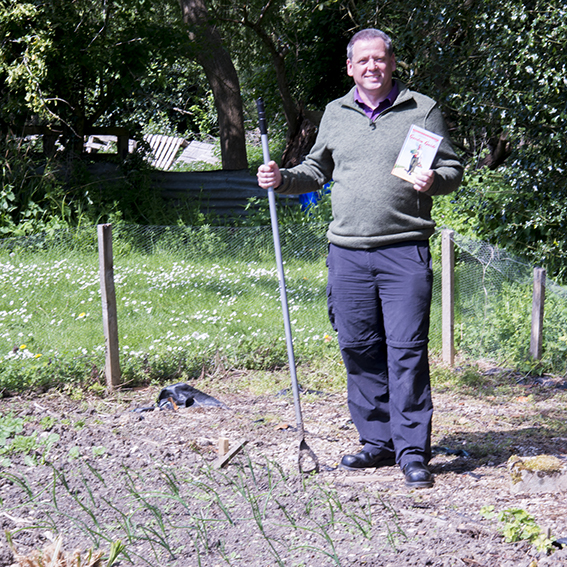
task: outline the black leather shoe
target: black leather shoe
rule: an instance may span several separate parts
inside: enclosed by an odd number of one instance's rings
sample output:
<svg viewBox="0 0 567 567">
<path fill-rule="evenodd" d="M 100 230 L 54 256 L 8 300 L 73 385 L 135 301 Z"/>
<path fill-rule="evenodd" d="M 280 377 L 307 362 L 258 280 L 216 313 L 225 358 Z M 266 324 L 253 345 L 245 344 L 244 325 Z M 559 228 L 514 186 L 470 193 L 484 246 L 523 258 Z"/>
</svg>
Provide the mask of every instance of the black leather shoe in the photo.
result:
<svg viewBox="0 0 567 567">
<path fill-rule="evenodd" d="M 376 468 L 386 466 L 391 466 L 395 464 L 395 458 L 392 454 L 384 453 L 374 454 L 364 450 L 354 455 L 346 455 L 342 457 L 340 467 L 349 470 L 357 470 L 367 468 Z"/>
<path fill-rule="evenodd" d="M 405 485 L 411 488 L 429 488 L 433 486 L 433 476 L 424 463 L 417 461 L 413 461 L 406 464 L 403 469 L 403 473 L 405 476 Z"/>
</svg>

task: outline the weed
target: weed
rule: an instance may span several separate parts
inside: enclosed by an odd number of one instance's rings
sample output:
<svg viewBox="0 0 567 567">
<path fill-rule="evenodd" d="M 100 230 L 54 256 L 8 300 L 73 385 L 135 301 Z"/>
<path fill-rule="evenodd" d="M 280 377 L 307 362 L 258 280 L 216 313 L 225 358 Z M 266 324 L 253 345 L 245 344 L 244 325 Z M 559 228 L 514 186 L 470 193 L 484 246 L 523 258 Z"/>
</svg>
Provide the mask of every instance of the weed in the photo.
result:
<svg viewBox="0 0 567 567">
<path fill-rule="evenodd" d="M 80 448 L 76 446 L 69 448 L 69 450 L 68 455 L 69 459 L 78 459 L 81 457 Z"/>
<path fill-rule="evenodd" d="M 93 445 L 92 450 L 93 457 L 101 457 L 105 454 L 107 450 L 106 447 L 102 446 L 94 446 Z"/>
<path fill-rule="evenodd" d="M 13 436 L 13 435 L 21 433 L 23 431 L 24 419 L 14 417 L 13 413 L 4 416 L 0 414 L 0 447 L 6 444 L 7 439 Z"/>
<path fill-rule="evenodd" d="M 106 386 L 102 384 L 98 383 L 94 383 L 88 388 L 91 392 L 98 396 L 102 396 L 105 394 L 106 390 Z"/>
<path fill-rule="evenodd" d="M 48 431 L 52 429 L 56 422 L 55 418 L 54 418 L 50 416 L 44 416 L 40 421 L 40 426 L 46 431 Z"/>
<path fill-rule="evenodd" d="M 519 508 L 512 508 L 506 509 L 496 514 L 493 505 L 482 506 L 480 513 L 485 519 L 491 519 L 495 517 L 505 525 L 499 528 L 507 543 L 527 540 L 534 545 L 539 552 L 551 552 L 554 548 L 553 543 L 554 539 L 538 526 L 533 516 L 524 510 Z"/>
<path fill-rule="evenodd" d="M 0 464 L 3 466 L 10 466 L 9 456 L 18 454 L 24 456 L 24 462 L 29 466 L 35 466 L 38 464 L 45 464 L 51 449 L 60 439 L 59 434 L 43 432 L 40 435 L 36 430 L 30 435 L 19 434 L 23 432 L 24 420 L 16 417 L 11 414 L 7 416 L 0 416 Z"/>
</svg>

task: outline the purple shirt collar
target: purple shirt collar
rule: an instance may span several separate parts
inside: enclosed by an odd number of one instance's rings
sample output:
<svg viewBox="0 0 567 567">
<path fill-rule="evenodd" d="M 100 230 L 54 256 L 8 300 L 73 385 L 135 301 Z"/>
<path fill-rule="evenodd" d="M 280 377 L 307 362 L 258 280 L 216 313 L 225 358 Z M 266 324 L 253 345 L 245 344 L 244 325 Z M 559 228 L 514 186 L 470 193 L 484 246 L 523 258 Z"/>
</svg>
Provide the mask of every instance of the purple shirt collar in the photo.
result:
<svg viewBox="0 0 567 567">
<path fill-rule="evenodd" d="M 354 100 L 363 110 L 369 119 L 373 121 L 386 109 L 393 105 L 399 93 L 399 89 L 397 81 L 393 81 L 393 86 L 385 99 L 379 103 L 379 105 L 374 109 L 371 108 L 363 102 L 358 91 L 358 88 L 355 88 L 354 96 Z"/>
</svg>

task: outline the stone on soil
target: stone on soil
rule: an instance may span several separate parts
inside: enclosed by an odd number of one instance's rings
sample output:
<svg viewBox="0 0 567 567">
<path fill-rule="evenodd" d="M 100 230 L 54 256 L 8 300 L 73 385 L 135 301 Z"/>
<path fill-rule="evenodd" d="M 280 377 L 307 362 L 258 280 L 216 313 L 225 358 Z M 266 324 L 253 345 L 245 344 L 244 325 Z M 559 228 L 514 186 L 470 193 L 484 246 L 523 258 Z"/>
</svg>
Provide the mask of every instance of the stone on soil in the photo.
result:
<svg viewBox="0 0 567 567">
<path fill-rule="evenodd" d="M 510 473 L 511 483 L 511 491 L 514 493 L 550 493 L 567 492 L 567 462 L 563 459 L 550 455 L 541 455 L 534 457 L 520 457 L 513 455 L 508 461 L 508 468 Z"/>
</svg>

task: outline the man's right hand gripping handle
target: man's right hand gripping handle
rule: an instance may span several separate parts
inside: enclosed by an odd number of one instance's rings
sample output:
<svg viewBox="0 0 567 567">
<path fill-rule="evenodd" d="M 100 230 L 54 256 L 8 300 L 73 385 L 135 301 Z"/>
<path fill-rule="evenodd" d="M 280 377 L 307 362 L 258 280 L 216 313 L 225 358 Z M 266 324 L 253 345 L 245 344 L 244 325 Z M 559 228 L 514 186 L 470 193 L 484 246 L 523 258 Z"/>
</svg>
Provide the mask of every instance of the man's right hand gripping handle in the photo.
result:
<svg viewBox="0 0 567 567">
<path fill-rule="evenodd" d="M 281 184 L 282 180 L 281 172 L 278 166 L 273 160 L 267 163 L 259 166 L 257 176 L 259 186 L 264 189 L 267 189 L 271 187 L 275 189 Z"/>
</svg>

